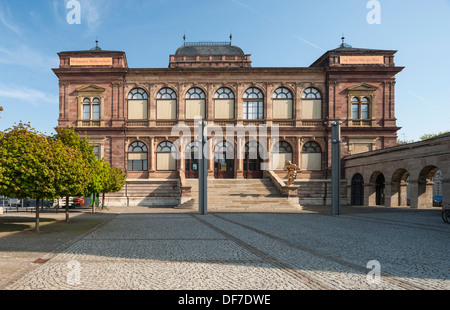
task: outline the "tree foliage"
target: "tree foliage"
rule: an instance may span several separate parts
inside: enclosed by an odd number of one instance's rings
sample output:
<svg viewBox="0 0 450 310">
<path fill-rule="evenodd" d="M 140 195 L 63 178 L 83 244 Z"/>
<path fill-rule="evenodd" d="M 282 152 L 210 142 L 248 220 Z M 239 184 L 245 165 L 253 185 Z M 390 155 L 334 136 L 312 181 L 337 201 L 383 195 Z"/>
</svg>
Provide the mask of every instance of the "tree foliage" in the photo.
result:
<svg viewBox="0 0 450 310">
<path fill-rule="evenodd" d="M 47 136 L 37 131 L 28 124 L 21 123 L 0 133 L 0 194 L 9 197 L 28 197 L 32 199 L 52 199 L 72 196 L 88 196 L 93 193 L 107 193 L 120 191 L 125 183 L 126 175 L 121 169 L 111 167 L 109 163 L 101 159 L 96 158 L 93 148 L 87 139 L 79 136 L 73 128 L 55 128 L 56 134 L 52 136 Z M 39 208 L 36 208 L 36 231 L 39 231 Z M 66 221 L 68 221 L 68 207 L 66 213 Z"/>
<path fill-rule="evenodd" d="M 427 140 L 433 138 L 450 132 L 450 131 L 443 131 L 445 132 L 440 132 L 436 134 L 437 133 L 425 134 L 420 137 L 421 142 L 422 141 Z"/>
<path fill-rule="evenodd" d="M 2 135 L 0 142 L 0 194 L 10 197 L 28 197 L 39 200 L 43 198 L 52 199 L 58 197 L 58 179 L 61 173 L 62 166 L 60 164 L 60 160 L 64 160 L 65 154 L 61 149 L 61 145 L 56 145 L 45 135 L 37 131 L 28 124 L 19 124 L 6 130 Z M 39 231 L 39 215 L 38 208 L 36 208 L 36 231 Z"/>
</svg>

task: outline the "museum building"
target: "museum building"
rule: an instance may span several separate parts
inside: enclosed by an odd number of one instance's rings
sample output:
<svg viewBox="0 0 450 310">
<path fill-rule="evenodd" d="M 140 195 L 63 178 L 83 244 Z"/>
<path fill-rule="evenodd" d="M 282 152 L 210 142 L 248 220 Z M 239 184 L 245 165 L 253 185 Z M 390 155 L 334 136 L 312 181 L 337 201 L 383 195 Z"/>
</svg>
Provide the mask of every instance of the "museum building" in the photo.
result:
<svg viewBox="0 0 450 310">
<path fill-rule="evenodd" d="M 73 126 L 82 136 L 88 136 L 97 154 L 127 173 L 128 179 L 124 190 L 109 197 L 123 204 L 152 205 L 163 204 L 176 205 L 183 201 L 183 194 L 188 191 L 185 181 L 198 178 L 198 157 L 199 145 L 196 139 L 197 120 L 201 118 L 215 129 L 214 143 L 208 144 L 208 175 L 211 180 L 220 179 L 240 180 L 253 179 L 269 179 L 280 184 L 286 177 L 285 162 L 289 160 L 299 167 L 295 188 L 301 203 L 320 204 L 329 203 L 331 172 L 331 122 L 341 121 L 342 157 L 369 151 L 378 150 L 396 145 L 398 128 L 395 115 L 395 75 L 404 69 L 393 62 L 396 51 L 354 48 L 344 42 L 337 48 L 326 52 L 308 67 L 252 67 L 251 55 L 229 42 L 185 42 L 169 59 L 168 68 L 128 68 L 126 52 L 102 50 L 98 45 L 90 50 L 59 52 L 60 66 L 53 70 L 59 79 L 59 127 Z M 225 135 L 230 128 L 244 128 L 244 134 Z M 138 185 L 140 190 L 130 190 Z M 216 134 L 222 130 L 223 137 Z"/>
</svg>

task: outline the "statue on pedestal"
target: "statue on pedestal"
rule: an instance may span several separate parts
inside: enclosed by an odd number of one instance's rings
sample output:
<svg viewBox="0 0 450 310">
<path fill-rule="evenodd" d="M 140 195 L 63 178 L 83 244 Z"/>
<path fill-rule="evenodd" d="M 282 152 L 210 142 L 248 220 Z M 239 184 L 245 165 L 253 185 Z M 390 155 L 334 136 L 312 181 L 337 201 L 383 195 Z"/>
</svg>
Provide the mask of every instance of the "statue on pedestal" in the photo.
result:
<svg viewBox="0 0 450 310">
<path fill-rule="evenodd" d="M 288 179 L 287 186 L 291 186 L 294 182 L 296 178 L 297 174 L 297 171 L 300 171 L 300 168 L 296 165 L 291 163 L 293 162 L 290 161 L 286 161 L 285 163 L 285 167 L 288 173 Z"/>
</svg>

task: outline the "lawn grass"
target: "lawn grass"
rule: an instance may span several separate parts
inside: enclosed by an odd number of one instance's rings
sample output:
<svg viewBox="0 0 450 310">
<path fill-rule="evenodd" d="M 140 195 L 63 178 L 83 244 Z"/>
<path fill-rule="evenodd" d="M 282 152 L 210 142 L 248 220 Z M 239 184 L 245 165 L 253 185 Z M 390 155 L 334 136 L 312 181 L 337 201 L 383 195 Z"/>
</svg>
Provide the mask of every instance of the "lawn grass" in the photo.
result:
<svg viewBox="0 0 450 310">
<path fill-rule="evenodd" d="M 39 219 L 39 233 L 57 233 L 80 234 L 96 226 L 102 222 L 101 220 L 87 217 L 77 217 L 73 219 L 70 219 L 68 223 L 63 220 L 54 218 L 44 217 Z M 9 234 L 7 233 L 30 232 L 35 232 L 35 217 L 0 217 L 0 233 Z"/>
</svg>

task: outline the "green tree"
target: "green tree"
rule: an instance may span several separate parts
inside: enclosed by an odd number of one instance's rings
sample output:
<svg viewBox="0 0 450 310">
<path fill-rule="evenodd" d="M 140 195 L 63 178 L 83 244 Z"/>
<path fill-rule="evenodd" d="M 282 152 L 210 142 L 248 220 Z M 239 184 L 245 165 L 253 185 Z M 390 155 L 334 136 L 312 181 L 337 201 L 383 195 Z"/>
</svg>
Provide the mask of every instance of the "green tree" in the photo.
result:
<svg viewBox="0 0 450 310">
<path fill-rule="evenodd" d="M 127 176 L 121 169 L 113 167 L 110 166 L 109 163 L 106 163 L 108 167 L 108 176 L 101 192 L 102 194 L 102 201 L 104 206 L 105 197 L 105 193 L 113 193 L 118 192 L 122 189 L 125 184 L 125 183 Z"/>
<path fill-rule="evenodd" d="M 433 138 L 450 132 L 450 131 L 443 131 L 445 132 L 440 132 L 436 134 L 437 133 L 425 134 L 420 137 L 421 142 L 422 141 L 427 140 Z"/>
<path fill-rule="evenodd" d="M 59 162 L 64 155 L 61 151 L 60 146 L 55 147 L 54 143 L 45 135 L 37 131 L 28 124 L 19 124 L 8 129 L 1 135 L 0 144 L 0 165 L 1 169 L 0 178 L 0 194 L 11 197 L 29 197 L 36 200 L 36 206 L 39 205 L 39 200 L 43 198 L 51 199 L 57 197 L 57 189 L 54 185 L 58 183 L 58 177 L 61 173 L 62 167 Z M 36 225 L 35 230 L 39 233 L 39 208 L 36 207 Z"/>
<path fill-rule="evenodd" d="M 81 138 L 72 127 L 55 127 L 56 134 L 52 137 L 54 141 L 59 141 L 73 152 L 70 153 L 72 162 L 71 167 L 66 167 L 65 174 L 66 180 L 72 180 L 72 184 L 69 184 L 62 182 L 59 189 L 60 197 L 66 197 L 66 222 L 69 222 L 69 196 L 88 196 L 91 189 L 91 185 L 97 178 L 97 169 L 98 161 L 95 156 L 93 146 L 91 146 L 86 138 Z M 79 158 L 74 158 L 75 155 Z"/>
</svg>

